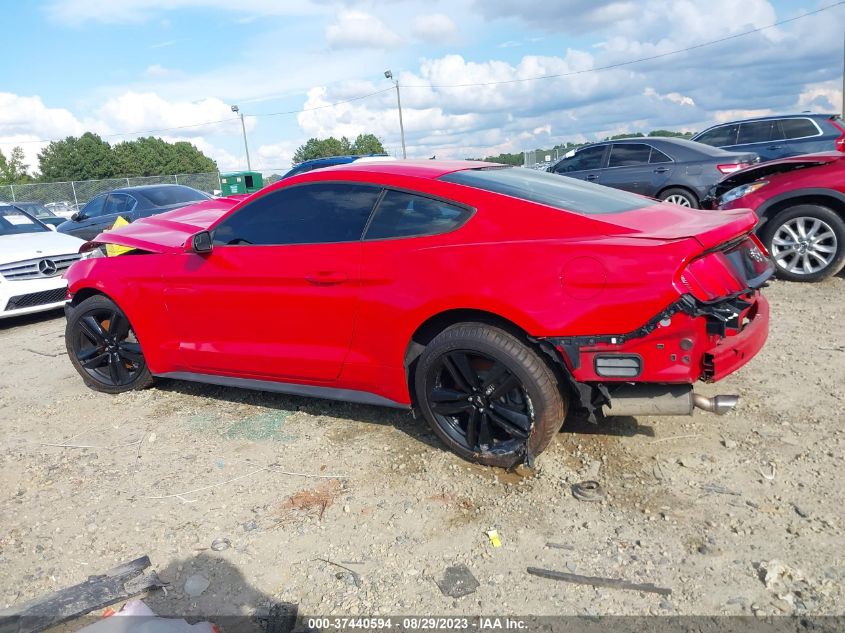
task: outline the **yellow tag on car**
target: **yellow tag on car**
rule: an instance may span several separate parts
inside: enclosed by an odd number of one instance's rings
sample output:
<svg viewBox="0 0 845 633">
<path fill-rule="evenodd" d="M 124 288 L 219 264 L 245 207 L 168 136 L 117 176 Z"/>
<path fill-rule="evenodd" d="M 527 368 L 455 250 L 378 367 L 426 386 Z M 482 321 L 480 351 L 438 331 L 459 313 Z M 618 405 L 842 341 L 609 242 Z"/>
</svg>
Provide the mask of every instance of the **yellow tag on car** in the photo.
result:
<svg viewBox="0 0 845 633">
<path fill-rule="evenodd" d="M 134 249 L 133 248 L 112 244 L 106 244 L 106 252 L 107 256 L 112 257 L 124 254 Z M 110 229 L 115 229 L 130 224 L 128 221 L 119 215 Z"/>
</svg>

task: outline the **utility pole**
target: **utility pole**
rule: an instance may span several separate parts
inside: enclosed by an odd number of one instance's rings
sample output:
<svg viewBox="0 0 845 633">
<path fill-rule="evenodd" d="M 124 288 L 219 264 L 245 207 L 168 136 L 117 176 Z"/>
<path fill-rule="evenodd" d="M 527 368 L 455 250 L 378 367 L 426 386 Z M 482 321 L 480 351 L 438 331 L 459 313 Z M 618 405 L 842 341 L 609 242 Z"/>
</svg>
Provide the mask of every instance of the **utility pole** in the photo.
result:
<svg viewBox="0 0 845 633">
<path fill-rule="evenodd" d="M 245 129 L 244 115 L 239 109 L 238 105 L 232 105 L 231 110 L 239 115 L 242 127 L 243 137 L 246 156 L 248 171 L 252 171 L 251 166 L 248 147 L 246 130 Z"/>
<path fill-rule="evenodd" d="M 391 70 L 386 70 L 383 75 L 388 79 L 393 80 L 396 89 L 400 128 L 402 147 L 403 155 L 403 159 L 407 159 L 403 120 L 399 82 L 394 78 Z"/>
</svg>

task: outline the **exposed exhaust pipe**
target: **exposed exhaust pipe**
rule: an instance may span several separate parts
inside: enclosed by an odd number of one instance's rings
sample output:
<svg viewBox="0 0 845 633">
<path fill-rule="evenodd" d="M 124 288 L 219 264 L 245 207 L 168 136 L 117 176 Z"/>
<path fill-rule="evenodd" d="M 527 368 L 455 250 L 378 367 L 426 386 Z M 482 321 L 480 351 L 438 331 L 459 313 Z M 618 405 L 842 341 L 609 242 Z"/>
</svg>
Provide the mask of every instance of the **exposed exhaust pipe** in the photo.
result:
<svg viewBox="0 0 845 633">
<path fill-rule="evenodd" d="M 603 410 L 605 416 L 670 415 L 692 415 L 695 408 L 721 415 L 725 414 L 737 405 L 740 396 L 732 395 L 718 395 L 713 398 L 694 393 L 691 385 L 660 385 L 647 384 L 643 385 L 621 385 L 610 390 L 611 401 L 610 406 L 604 405 Z"/>
<path fill-rule="evenodd" d="M 694 406 L 705 411 L 719 415 L 723 415 L 737 406 L 739 399 L 739 395 L 719 395 L 712 397 L 707 397 L 700 394 L 693 393 L 692 396 Z"/>
</svg>

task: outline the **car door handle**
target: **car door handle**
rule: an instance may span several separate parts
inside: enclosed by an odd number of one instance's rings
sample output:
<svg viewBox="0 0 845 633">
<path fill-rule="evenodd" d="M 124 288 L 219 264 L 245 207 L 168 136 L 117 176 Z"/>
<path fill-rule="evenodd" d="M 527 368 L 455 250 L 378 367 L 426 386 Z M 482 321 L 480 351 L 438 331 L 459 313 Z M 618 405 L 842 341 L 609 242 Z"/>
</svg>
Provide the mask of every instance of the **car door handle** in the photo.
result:
<svg viewBox="0 0 845 633">
<path fill-rule="evenodd" d="M 310 283 L 316 285 L 335 285 L 345 282 L 348 278 L 346 273 L 338 271 L 317 271 L 306 274 L 306 280 Z"/>
<path fill-rule="evenodd" d="M 664 167 L 660 167 L 662 168 L 658 168 L 654 169 L 654 173 L 660 174 L 665 173 L 669 171 L 669 169 Z"/>
<path fill-rule="evenodd" d="M 781 145 L 771 145 L 773 146 L 769 146 L 768 149 L 773 150 L 777 150 L 782 149 L 783 146 Z"/>
<path fill-rule="evenodd" d="M 598 176 L 594 174 L 590 174 L 586 176 L 586 180 L 591 181 L 597 180 L 598 178 Z"/>
</svg>

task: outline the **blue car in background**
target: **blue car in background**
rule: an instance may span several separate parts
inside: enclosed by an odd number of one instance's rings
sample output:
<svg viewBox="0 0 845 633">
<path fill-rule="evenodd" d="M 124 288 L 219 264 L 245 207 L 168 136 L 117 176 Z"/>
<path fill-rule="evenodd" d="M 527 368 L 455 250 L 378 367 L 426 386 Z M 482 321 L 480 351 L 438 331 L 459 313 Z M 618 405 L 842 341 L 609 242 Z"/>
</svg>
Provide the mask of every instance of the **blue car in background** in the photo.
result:
<svg viewBox="0 0 845 633">
<path fill-rule="evenodd" d="M 696 135 L 690 140 L 731 151 L 752 151 L 758 154 L 763 161 L 804 154 L 831 151 L 845 151 L 845 125 L 839 115 L 802 113 L 793 115 L 768 116 L 726 123 L 711 127 Z"/>
<path fill-rule="evenodd" d="M 304 161 L 296 165 L 282 176 L 282 179 L 288 178 L 295 175 L 317 169 L 355 162 L 362 161 L 376 161 L 385 160 L 390 161 L 396 159 L 386 154 L 371 154 L 367 155 L 353 155 L 335 156 L 315 159 Z"/>
</svg>

